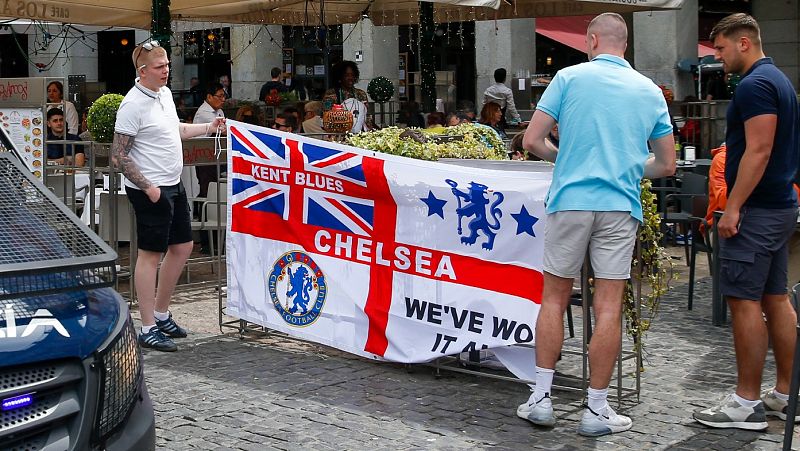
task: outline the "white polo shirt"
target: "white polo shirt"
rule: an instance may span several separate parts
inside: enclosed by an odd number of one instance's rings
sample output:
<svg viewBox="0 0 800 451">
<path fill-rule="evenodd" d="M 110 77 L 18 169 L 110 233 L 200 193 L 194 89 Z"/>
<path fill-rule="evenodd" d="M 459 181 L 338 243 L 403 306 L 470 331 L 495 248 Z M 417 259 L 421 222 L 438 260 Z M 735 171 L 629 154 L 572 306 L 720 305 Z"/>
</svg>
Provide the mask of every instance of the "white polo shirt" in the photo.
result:
<svg viewBox="0 0 800 451">
<path fill-rule="evenodd" d="M 116 116 L 115 132 L 135 138 L 130 155 L 144 177 L 157 186 L 170 186 L 178 184 L 183 166 L 183 155 L 179 127 L 179 120 L 170 89 L 164 86 L 156 92 L 142 86 L 137 78 L 134 86 L 126 95 L 121 104 Z M 125 185 L 132 188 L 138 188 L 126 178 Z"/>
</svg>

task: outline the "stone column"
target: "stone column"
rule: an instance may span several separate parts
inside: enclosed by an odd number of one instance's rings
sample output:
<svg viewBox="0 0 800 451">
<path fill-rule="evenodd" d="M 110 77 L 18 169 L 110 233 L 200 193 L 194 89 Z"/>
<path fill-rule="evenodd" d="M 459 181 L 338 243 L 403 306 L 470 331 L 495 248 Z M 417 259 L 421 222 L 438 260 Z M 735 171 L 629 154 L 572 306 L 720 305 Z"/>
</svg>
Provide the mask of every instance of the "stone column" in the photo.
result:
<svg viewBox="0 0 800 451">
<path fill-rule="evenodd" d="M 633 31 L 634 49 L 634 66 L 637 70 L 650 78 L 657 84 L 662 84 L 672 87 L 677 101 L 689 95 L 696 95 L 692 73 L 677 71 L 676 64 L 683 59 L 697 60 L 698 24 L 698 0 L 685 0 L 681 10 L 633 13 L 633 26 L 629 25 L 629 31 Z"/>
<path fill-rule="evenodd" d="M 398 86 L 398 26 L 375 26 L 369 19 L 365 19 L 356 24 L 344 24 L 342 33 L 345 37 L 352 31 L 351 37 L 343 43 L 343 58 L 357 63 L 360 74 L 360 79 L 356 86 L 366 91 L 369 81 L 378 76 L 383 76 L 391 80 L 394 85 Z M 356 52 L 361 52 L 362 61 L 356 61 Z"/>
<path fill-rule="evenodd" d="M 786 0 L 778 2 L 767 0 L 753 0 L 753 15 L 758 22 L 761 30 L 762 44 L 765 54 L 773 58 L 775 63 L 791 80 L 796 90 L 800 90 L 800 37 L 800 0 Z"/>
<path fill-rule="evenodd" d="M 172 45 L 172 55 L 170 56 L 171 68 L 171 89 L 174 91 L 188 89 L 188 85 L 185 81 L 184 74 L 184 41 L 182 32 L 177 32 L 173 34 L 175 41 Z"/>
<path fill-rule="evenodd" d="M 231 81 L 233 98 L 243 100 L 257 100 L 261 86 L 270 79 L 270 70 L 274 67 L 282 67 L 282 57 L 281 53 L 282 39 L 282 27 L 278 25 L 270 25 L 259 31 L 263 27 L 259 25 L 239 25 L 231 27 L 231 58 L 233 58 L 231 70 Z M 274 38 L 278 42 L 271 42 L 270 35 Z"/>
<path fill-rule="evenodd" d="M 494 71 L 498 68 L 505 68 L 508 74 L 506 84 L 509 85 L 517 70 L 528 70 L 534 74 L 536 65 L 535 42 L 535 19 L 509 19 L 493 21 L 475 21 L 476 69 L 477 73 L 476 94 L 476 108 L 479 113 L 483 100 L 483 91 L 494 82 Z M 517 109 L 525 107 L 517 105 Z"/>
</svg>

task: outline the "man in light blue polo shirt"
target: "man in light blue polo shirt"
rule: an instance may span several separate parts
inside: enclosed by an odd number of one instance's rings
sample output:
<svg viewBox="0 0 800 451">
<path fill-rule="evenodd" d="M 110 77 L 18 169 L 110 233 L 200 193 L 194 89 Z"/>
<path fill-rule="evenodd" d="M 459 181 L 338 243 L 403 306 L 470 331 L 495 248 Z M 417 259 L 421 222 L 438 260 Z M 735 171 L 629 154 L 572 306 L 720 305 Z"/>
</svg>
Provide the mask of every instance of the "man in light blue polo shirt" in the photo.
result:
<svg viewBox="0 0 800 451">
<path fill-rule="evenodd" d="M 622 295 L 628 278 L 637 229 L 642 217 L 640 182 L 643 177 L 663 177 L 675 172 L 675 158 L 672 128 L 666 103 L 660 89 L 650 80 L 634 70 L 623 58 L 627 43 L 627 26 L 620 14 L 606 13 L 594 18 L 587 29 L 586 42 L 590 62 L 559 70 L 541 98 L 523 140 L 523 148 L 556 165 L 546 203 L 543 298 L 536 326 L 536 387 L 528 401 L 518 407 L 517 415 L 538 425 L 551 427 L 555 422 L 550 394 L 555 365 L 563 343 L 563 316 L 568 304 L 574 278 L 578 277 L 588 247 L 595 276 L 594 308 L 595 328 L 589 348 L 590 380 L 587 406 L 578 429 L 581 435 L 597 436 L 628 430 L 632 423 L 630 418 L 616 414 L 606 401 L 608 387 L 619 350 Z M 559 126 L 560 139 L 558 148 L 545 138 L 557 122 Z M 648 140 L 654 155 L 648 158 Z"/>
</svg>

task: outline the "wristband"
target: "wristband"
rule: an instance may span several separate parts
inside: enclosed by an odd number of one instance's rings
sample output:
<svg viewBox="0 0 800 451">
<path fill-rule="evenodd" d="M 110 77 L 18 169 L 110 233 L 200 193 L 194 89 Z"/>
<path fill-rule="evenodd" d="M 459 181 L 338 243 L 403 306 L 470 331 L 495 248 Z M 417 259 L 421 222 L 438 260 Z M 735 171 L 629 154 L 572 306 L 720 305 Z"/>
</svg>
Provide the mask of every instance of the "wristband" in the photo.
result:
<svg viewBox="0 0 800 451">
<path fill-rule="evenodd" d="M 207 137 L 208 135 L 211 123 L 207 123 L 205 134 Z"/>
</svg>

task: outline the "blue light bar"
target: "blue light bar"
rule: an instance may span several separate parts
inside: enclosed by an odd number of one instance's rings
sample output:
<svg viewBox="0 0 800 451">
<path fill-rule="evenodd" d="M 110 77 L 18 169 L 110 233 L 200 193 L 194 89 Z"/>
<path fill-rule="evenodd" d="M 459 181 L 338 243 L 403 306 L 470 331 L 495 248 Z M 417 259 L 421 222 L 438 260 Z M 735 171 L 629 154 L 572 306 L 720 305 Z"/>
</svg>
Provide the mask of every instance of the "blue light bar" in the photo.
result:
<svg viewBox="0 0 800 451">
<path fill-rule="evenodd" d="M 33 394 L 25 394 L 2 400 L 2 411 L 8 411 L 24 407 L 32 404 L 34 400 Z"/>
</svg>

